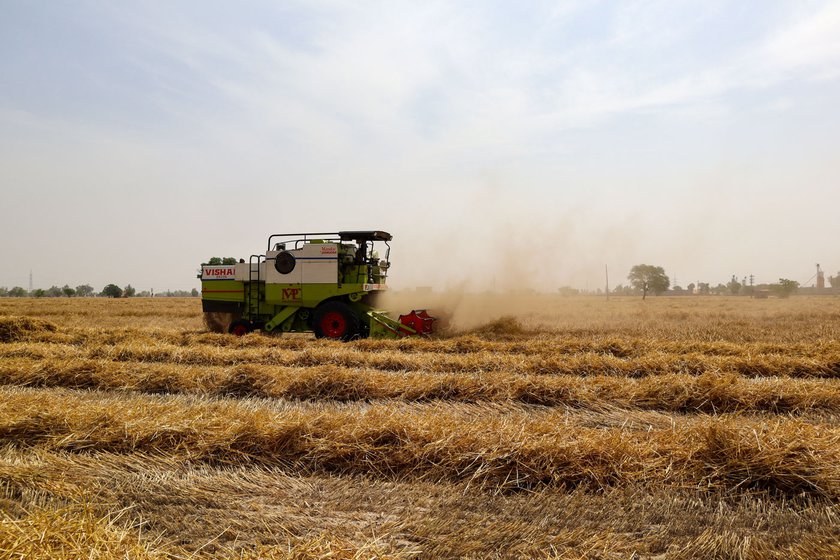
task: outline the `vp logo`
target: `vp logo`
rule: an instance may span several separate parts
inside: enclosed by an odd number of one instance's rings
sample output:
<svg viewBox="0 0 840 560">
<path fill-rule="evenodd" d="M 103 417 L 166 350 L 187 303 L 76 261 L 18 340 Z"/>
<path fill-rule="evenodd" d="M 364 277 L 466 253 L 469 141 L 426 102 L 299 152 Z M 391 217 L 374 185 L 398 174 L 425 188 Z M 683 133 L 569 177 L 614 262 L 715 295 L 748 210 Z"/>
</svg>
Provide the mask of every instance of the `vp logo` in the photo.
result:
<svg viewBox="0 0 840 560">
<path fill-rule="evenodd" d="M 302 295 L 302 290 L 299 288 L 282 288 L 282 300 L 300 300 Z"/>
</svg>

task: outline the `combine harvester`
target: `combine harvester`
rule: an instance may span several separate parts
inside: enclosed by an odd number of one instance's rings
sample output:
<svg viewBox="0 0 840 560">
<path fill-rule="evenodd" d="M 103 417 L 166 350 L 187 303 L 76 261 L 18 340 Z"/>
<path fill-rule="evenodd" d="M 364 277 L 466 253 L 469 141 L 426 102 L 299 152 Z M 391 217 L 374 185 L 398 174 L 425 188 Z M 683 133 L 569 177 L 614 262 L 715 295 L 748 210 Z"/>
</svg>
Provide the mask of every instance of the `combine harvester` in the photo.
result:
<svg viewBox="0 0 840 560">
<path fill-rule="evenodd" d="M 272 234 L 265 255 L 251 255 L 249 262 L 226 265 L 201 265 L 202 305 L 210 329 L 242 336 L 256 329 L 271 333 L 294 332 L 314 332 L 317 338 L 331 338 L 345 341 L 357 338 L 399 338 L 407 336 L 431 334 L 434 319 L 423 310 L 414 310 L 395 321 L 384 311 L 375 308 L 376 296 L 386 289 L 391 234 L 381 231 L 345 231 L 334 233 Z M 384 258 L 380 260 L 375 244 L 385 244 Z"/>
</svg>

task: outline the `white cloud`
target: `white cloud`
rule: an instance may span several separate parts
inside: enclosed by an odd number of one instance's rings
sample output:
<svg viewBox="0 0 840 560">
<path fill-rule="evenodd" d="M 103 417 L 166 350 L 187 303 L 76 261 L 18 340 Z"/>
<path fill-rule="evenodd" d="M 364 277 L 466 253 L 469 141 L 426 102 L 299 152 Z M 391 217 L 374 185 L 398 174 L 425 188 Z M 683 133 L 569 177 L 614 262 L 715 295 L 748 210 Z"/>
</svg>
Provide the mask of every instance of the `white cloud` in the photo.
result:
<svg viewBox="0 0 840 560">
<path fill-rule="evenodd" d="M 813 77 L 824 79 L 836 78 L 840 69 L 840 3 L 829 1 L 815 9 L 803 14 L 789 26 L 774 34 L 768 41 L 765 47 L 764 54 L 779 71 L 792 72 L 802 72 Z"/>
</svg>

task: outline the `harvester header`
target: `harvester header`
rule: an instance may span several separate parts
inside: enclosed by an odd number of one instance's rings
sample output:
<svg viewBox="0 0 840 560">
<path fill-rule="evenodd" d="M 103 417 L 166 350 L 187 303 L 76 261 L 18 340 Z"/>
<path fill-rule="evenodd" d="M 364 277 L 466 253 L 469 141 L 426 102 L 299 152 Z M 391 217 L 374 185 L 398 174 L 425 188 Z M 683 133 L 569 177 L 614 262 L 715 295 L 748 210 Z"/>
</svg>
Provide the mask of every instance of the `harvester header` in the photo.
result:
<svg viewBox="0 0 840 560">
<path fill-rule="evenodd" d="M 387 289 L 391 234 L 378 230 L 311 233 L 273 234 L 269 236 L 265 254 L 252 254 L 247 262 L 242 258 L 235 264 L 202 265 L 200 277 L 202 282 L 202 304 L 208 326 L 213 330 L 242 335 L 257 329 L 267 332 L 314 332 L 316 336 L 346 340 L 368 337 L 400 338 L 406 336 L 431 334 L 434 320 L 425 310 L 415 310 L 394 320 L 384 311 L 376 308 L 376 295 Z"/>
</svg>

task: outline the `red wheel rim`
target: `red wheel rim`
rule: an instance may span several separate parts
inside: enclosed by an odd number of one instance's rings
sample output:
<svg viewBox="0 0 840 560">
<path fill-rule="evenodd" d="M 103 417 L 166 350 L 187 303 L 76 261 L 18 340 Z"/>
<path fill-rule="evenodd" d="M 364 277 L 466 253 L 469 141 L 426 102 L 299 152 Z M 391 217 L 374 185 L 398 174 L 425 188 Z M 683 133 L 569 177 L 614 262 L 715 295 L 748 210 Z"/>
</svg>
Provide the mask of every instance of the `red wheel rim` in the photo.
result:
<svg viewBox="0 0 840 560">
<path fill-rule="evenodd" d="M 248 333 L 248 330 L 246 326 L 242 324 L 239 324 L 234 326 L 231 333 L 237 336 L 243 336 Z"/>
<path fill-rule="evenodd" d="M 347 332 L 347 321 L 343 314 L 338 312 L 333 311 L 325 314 L 321 321 L 321 329 L 324 335 L 331 338 L 340 338 Z"/>
</svg>

